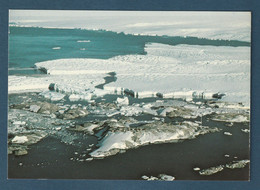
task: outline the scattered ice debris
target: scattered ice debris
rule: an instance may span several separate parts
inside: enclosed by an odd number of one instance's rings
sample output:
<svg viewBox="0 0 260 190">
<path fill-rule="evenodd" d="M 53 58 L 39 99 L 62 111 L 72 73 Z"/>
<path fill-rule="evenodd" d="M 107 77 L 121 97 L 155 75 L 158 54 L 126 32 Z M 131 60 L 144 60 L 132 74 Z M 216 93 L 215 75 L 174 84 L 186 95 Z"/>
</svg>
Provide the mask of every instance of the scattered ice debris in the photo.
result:
<svg viewBox="0 0 260 190">
<path fill-rule="evenodd" d="M 28 141 L 28 140 L 27 136 L 16 136 L 12 139 L 12 143 L 15 143 L 22 144 Z"/>
<path fill-rule="evenodd" d="M 44 116 L 46 115 L 39 114 L 40 110 L 38 113 L 30 112 L 24 110 L 16 109 L 9 109 L 8 116 L 8 154 L 14 154 L 18 156 L 27 154 L 27 150 L 29 145 L 37 143 L 48 135 L 50 135 L 56 133 L 55 126 L 53 123 L 59 123 L 59 125 L 61 125 L 66 124 L 61 120 L 57 121 L 57 119 L 52 119 L 49 117 Z M 22 122 L 26 122 L 26 125 L 16 125 L 10 121 L 17 119 Z"/>
<path fill-rule="evenodd" d="M 216 167 L 211 167 L 207 169 L 200 170 L 199 173 L 201 175 L 212 175 L 221 171 L 225 168 L 223 167 L 225 166 L 221 165 Z"/>
<path fill-rule="evenodd" d="M 232 163 L 226 164 L 226 167 L 230 169 L 243 168 L 249 163 L 251 162 L 248 160 L 241 160 L 239 161 L 233 161 Z"/>
<path fill-rule="evenodd" d="M 236 122 L 249 122 L 249 114 L 243 113 L 239 114 L 241 113 L 230 113 L 226 112 L 228 113 L 223 113 L 213 114 L 212 119 L 212 120 L 221 121 L 233 123 Z"/>
<path fill-rule="evenodd" d="M 78 152 L 74 152 L 75 155 L 78 155 Z"/>
<path fill-rule="evenodd" d="M 141 114 L 142 112 L 143 114 L 143 109 L 141 107 L 137 106 L 122 106 L 120 110 L 121 115 L 130 116 L 134 116 L 134 115 L 136 116 Z"/>
<path fill-rule="evenodd" d="M 198 167 L 193 168 L 194 171 L 200 171 L 200 168 Z"/>
<path fill-rule="evenodd" d="M 224 165 L 220 165 L 215 167 L 211 167 L 207 169 L 204 169 L 200 171 L 199 172 L 200 175 L 212 175 L 221 171 L 225 168 L 231 169 L 244 168 L 249 162 L 250 164 L 250 160 L 242 160 L 238 161 L 234 161 L 230 163 Z"/>
<path fill-rule="evenodd" d="M 169 175 L 163 174 L 159 174 L 158 177 L 151 176 L 149 177 L 145 175 L 142 176 L 142 179 L 149 181 L 157 180 L 164 181 L 171 181 L 175 180 L 175 177 Z"/>
<path fill-rule="evenodd" d="M 233 135 L 229 132 L 224 132 L 224 135 L 231 136 Z"/>
<path fill-rule="evenodd" d="M 225 156 L 225 157 L 229 158 L 231 156 L 227 154 L 223 156 Z"/>
<path fill-rule="evenodd" d="M 24 164 L 21 162 L 20 161 L 19 166 L 22 166 Z"/>
<path fill-rule="evenodd" d="M 129 100 L 128 97 L 124 97 L 122 98 L 118 97 L 116 101 L 117 104 L 124 105 L 128 105 L 129 104 Z"/>
<path fill-rule="evenodd" d="M 241 131 L 245 133 L 249 133 L 251 131 L 248 129 L 241 129 Z"/>
</svg>

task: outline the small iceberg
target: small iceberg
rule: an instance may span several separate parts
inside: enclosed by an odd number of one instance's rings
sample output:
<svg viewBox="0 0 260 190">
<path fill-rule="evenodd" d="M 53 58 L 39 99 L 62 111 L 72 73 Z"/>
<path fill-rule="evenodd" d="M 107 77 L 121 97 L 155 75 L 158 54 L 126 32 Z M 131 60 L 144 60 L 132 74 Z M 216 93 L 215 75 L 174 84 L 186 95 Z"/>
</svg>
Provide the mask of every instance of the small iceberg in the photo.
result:
<svg viewBox="0 0 260 190">
<path fill-rule="evenodd" d="M 58 50 L 62 48 L 60 47 L 54 47 L 51 49 L 56 50 Z"/>
</svg>

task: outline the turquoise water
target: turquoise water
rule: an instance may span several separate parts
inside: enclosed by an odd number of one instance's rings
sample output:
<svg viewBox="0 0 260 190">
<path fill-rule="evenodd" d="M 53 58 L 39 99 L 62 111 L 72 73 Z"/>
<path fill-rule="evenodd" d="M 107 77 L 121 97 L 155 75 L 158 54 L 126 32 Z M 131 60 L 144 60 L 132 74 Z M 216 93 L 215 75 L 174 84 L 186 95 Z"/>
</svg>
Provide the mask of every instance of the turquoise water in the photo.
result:
<svg viewBox="0 0 260 190">
<path fill-rule="evenodd" d="M 32 69 L 17 69 L 20 68 L 32 68 L 36 62 L 65 58 L 88 58 L 107 59 L 117 55 L 138 54 L 146 54 L 144 48 L 146 43 L 160 43 L 172 45 L 184 44 L 197 45 L 231 46 L 250 46 L 249 42 L 221 40 L 215 40 L 201 39 L 193 37 L 186 37 L 188 38 L 180 37 L 158 36 L 145 36 L 125 35 L 127 34 L 100 30 L 65 29 L 52 29 L 32 27 L 9 27 L 9 74 L 26 74 L 35 73 L 36 71 Z M 86 40 L 90 42 L 84 43 L 79 43 L 78 41 Z M 60 47 L 60 49 L 51 49 L 55 47 Z"/>
</svg>

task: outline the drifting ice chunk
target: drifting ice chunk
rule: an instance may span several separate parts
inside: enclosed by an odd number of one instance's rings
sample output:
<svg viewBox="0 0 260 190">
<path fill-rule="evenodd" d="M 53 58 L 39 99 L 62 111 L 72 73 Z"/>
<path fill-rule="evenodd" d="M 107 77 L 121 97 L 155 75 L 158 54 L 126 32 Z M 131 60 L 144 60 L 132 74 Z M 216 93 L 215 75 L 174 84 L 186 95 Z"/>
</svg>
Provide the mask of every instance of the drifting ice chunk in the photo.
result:
<svg viewBox="0 0 260 190">
<path fill-rule="evenodd" d="M 158 176 L 161 180 L 166 181 L 171 181 L 175 180 L 175 177 L 169 175 L 163 174 L 161 174 Z"/>
<path fill-rule="evenodd" d="M 31 105 L 29 109 L 31 111 L 37 113 L 39 111 L 41 107 L 37 105 Z"/>
<path fill-rule="evenodd" d="M 224 135 L 232 136 L 233 135 L 229 132 L 224 132 Z"/>
<path fill-rule="evenodd" d="M 241 131 L 245 133 L 249 133 L 251 131 L 248 129 L 241 129 Z"/>
<path fill-rule="evenodd" d="M 127 97 L 121 98 L 118 97 L 116 101 L 117 104 L 124 105 L 128 105 L 129 103 L 129 99 Z"/>
<path fill-rule="evenodd" d="M 61 49 L 61 47 L 54 47 L 51 49 L 57 50 Z"/>
<path fill-rule="evenodd" d="M 22 144 L 28 141 L 28 138 L 25 136 L 16 136 L 12 139 L 12 143 L 17 143 Z"/>
<path fill-rule="evenodd" d="M 200 171 L 200 168 L 198 167 L 193 168 L 194 171 Z"/>
</svg>

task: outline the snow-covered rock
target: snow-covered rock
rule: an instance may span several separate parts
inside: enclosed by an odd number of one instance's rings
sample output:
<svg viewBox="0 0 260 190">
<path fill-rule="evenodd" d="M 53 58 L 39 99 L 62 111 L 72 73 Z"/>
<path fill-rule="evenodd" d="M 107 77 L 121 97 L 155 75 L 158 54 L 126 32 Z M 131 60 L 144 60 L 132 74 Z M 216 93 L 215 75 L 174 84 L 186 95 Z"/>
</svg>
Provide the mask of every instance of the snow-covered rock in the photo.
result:
<svg viewBox="0 0 260 190">
<path fill-rule="evenodd" d="M 184 122 L 180 125 L 174 125 L 156 121 L 157 122 L 150 123 L 133 128 L 124 127 L 124 123 L 117 123 L 117 125 L 113 125 L 113 131 L 108 131 L 106 135 L 102 139 L 99 143 L 99 148 L 89 154 L 94 158 L 101 158 L 119 153 L 121 150 L 125 150 L 149 144 L 153 144 L 169 142 L 175 142 L 179 140 L 186 139 L 190 139 L 194 138 L 198 135 L 206 134 L 207 133 L 220 131 L 216 128 L 211 128 L 204 126 L 200 126 L 199 124 L 191 122 Z M 116 127 L 119 125 L 121 127 Z"/>
</svg>

